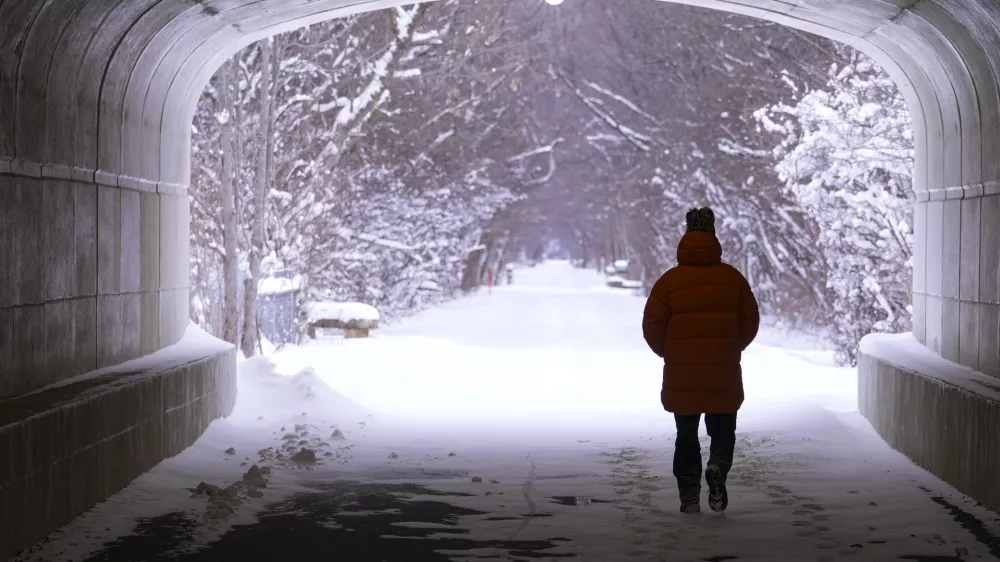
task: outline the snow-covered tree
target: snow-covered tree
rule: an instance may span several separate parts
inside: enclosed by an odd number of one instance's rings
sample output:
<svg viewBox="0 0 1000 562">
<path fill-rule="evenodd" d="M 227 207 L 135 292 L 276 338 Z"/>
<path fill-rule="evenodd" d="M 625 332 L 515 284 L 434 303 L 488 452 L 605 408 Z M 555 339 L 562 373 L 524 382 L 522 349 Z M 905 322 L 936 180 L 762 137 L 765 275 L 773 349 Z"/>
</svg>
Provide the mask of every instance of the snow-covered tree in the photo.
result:
<svg viewBox="0 0 1000 562">
<path fill-rule="evenodd" d="M 861 53 L 845 50 L 847 64 L 831 66 L 826 86 L 806 92 L 797 103 L 772 105 L 756 112 L 762 127 L 784 137 L 774 149 L 776 168 L 788 192 L 809 218 L 812 228 L 801 236 L 815 242 L 823 261 L 827 287 L 831 293 L 833 306 L 829 315 L 840 360 L 855 365 L 858 341 L 869 332 L 903 332 L 911 328 L 913 169 L 913 136 L 909 110 L 894 83 L 882 69 Z"/>
<path fill-rule="evenodd" d="M 194 122 L 192 197 L 192 316 L 212 330 L 242 343 L 245 354 L 253 353 L 256 334 L 253 291 L 262 278 L 282 270 L 295 272 L 303 320 L 308 302 L 320 299 L 360 300 L 378 306 L 387 319 L 451 296 L 461 284 L 467 262 L 481 245 L 497 260 L 497 243 L 482 240 L 495 216 L 546 175 L 533 164 L 550 160 L 554 143 L 545 136 L 523 134 L 529 87 L 525 76 L 533 31 L 508 3 L 446 0 L 347 17 L 287 33 L 239 52 L 213 80 L 200 101 Z M 242 313 L 242 323 L 224 320 Z"/>
<path fill-rule="evenodd" d="M 838 57 L 831 42 L 767 22 L 669 3 L 637 3 L 626 5 L 600 0 L 582 0 L 574 5 L 574 17 L 557 38 L 549 67 L 557 103 L 539 108 L 540 119 L 551 120 L 572 131 L 554 186 L 562 194 L 548 199 L 560 203 L 573 225 L 564 228 L 591 259 L 603 254 L 607 259 L 628 258 L 636 265 L 631 274 L 653 278 L 675 263 L 675 249 L 682 232 L 684 214 L 691 206 L 708 204 L 717 209 L 718 231 L 728 261 L 751 272 L 764 312 L 795 317 L 802 323 L 814 318 L 810 313 L 823 308 L 826 295 L 811 244 L 797 235 L 805 221 L 778 181 L 768 139 L 756 132 L 753 111 L 762 104 L 796 98 L 786 87 L 784 72 L 809 86 L 824 83 L 827 64 Z"/>
</svg>

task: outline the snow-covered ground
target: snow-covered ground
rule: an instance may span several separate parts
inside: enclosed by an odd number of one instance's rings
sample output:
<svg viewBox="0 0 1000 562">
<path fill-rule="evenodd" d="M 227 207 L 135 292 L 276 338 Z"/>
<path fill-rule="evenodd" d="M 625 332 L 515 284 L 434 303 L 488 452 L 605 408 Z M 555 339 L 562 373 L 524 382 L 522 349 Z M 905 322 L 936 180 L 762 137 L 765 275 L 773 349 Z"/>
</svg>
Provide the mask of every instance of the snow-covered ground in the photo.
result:
<svg viewBox="0 0 1000 562">
<path fill-rule="evenodd" d="M 606 288 L 603 275 L 554 262 L 515 271 L 515 283 L 441 306 L 357 340 L 328 339 L 242 362 L 238 405 L 232 417 L 215 422 L 194 446 L 160 465 L 23 557 L 22 561 L 115 560 L 211 560 L 256 553 L 264 560 L 435 560 L 575 558 L 581 560 L 938 560 L 1000 557 L 997 516 L 975 504 L 887 447 L 857 412 L 855 370 L 833 366 L 831 352 L 813 348 L 812 339 L 765 327 L 743 358 L 747 401 L 739 416 L 739 436 L 727 514 L 680 515 L 671 468 L 673 421 L 659 406 L 660 363 L 645 346 L 639 329 L 643 301 L 627 290 Z M 223 487 L 242 482 L 224 499 L 190 492 L 202 482 Z M 253 464 L 271 469 L 264 482 L 242 477 Z"/>
</svg>

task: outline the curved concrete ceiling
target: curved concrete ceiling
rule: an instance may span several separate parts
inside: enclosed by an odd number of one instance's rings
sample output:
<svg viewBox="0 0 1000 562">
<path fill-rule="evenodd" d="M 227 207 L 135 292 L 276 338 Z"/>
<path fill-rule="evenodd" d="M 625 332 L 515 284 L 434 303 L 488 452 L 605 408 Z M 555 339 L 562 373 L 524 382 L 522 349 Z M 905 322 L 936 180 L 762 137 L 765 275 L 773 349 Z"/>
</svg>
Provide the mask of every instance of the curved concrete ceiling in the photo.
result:
<svg viewBox="0 0 1000 562">
<path fill-rule="evenodd" d="M 345 0 L 0 0 L 0 154 L 18 174 L 94 179 L 99 183 L 144 189 L 179 190 L 189 179 L 190 125 L 196 100 L 216 69 L 236 51 L 260 38 L 334 17 L 408 3 L 392 0 L 352 2 Z M 993 0 L 678 0 L 683 3 L 759 17 L 844 42 L 863 50 L 886 68 L 898 83 L 913 111 L 918 152 L 917 190 L 943 194 L 946 188 L 994 189 L 1000 170 L 1000 104 L 1000 3 Z"/>
</svg>

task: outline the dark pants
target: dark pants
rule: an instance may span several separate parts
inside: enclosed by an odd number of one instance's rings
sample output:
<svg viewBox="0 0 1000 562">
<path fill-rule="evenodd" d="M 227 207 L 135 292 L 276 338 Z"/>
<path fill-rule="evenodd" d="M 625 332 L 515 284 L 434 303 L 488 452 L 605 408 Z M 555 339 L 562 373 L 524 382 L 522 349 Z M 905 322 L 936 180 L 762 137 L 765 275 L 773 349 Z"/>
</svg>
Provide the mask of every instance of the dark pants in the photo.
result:
<svg viewBox="0 0 1000 562">
<path fill-rule="evenodd" d="M 698 435 L 701 414 L 687 415 L 675 415 L 677 433 L 673 463 L 673 473 L 678 483 L 682 503 L 694 503 L 698 501 L 701 486 L 702 466 L 701 450 Z M 711 438 L 709 464 L 718 466 L 724 479 L 732 466 L 735 442 L 736 413 L 728 414 L 705 414 L 705 421 L 708 434 Z"/>
</svg>

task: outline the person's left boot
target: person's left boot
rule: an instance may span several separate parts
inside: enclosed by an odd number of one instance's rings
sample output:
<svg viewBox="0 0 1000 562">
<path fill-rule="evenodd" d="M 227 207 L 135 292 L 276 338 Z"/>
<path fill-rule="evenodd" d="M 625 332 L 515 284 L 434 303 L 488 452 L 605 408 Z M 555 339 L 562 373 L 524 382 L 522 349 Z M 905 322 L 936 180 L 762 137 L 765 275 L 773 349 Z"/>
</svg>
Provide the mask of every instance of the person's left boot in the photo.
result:
<svg viewBox="0 0 1000 562">
<path fill-rule="evenodd" d="M 722 512 L 728 507 L 728 496 L 725 482 L 726 478 L 723 472 L 718 465 L 710 464 L 706 468 L 705 473 L 705 477 L 709 490 L 709 507 L 716 512 Z"/>
</svg>

